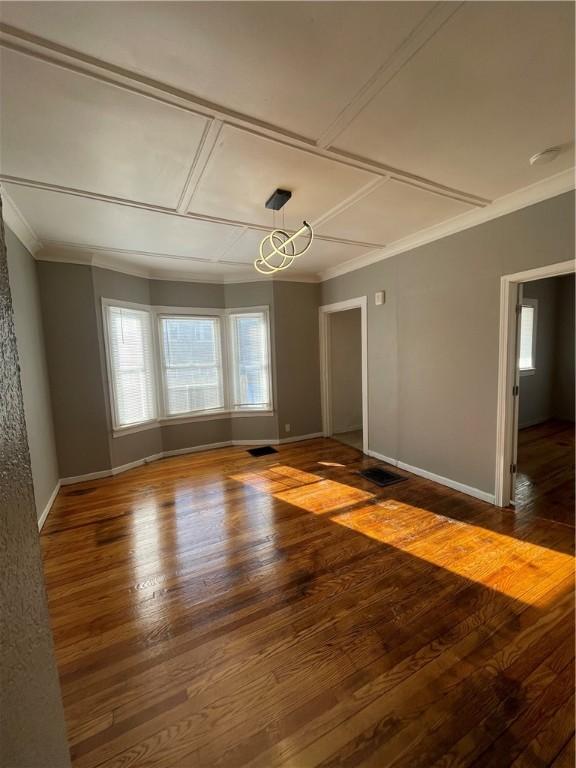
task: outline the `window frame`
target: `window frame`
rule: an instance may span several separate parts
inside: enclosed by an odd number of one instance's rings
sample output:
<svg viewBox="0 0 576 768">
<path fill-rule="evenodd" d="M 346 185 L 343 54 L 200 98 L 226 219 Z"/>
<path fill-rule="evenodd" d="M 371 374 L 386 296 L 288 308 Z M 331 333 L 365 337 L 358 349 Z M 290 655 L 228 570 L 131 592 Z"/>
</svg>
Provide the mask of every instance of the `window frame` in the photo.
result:
<svg viewBox="0 0 576 768">
<path fill-rule="evenodd" d="M 225 352 L 225 342 L 224 338 L 225 332 L 222 314 L 212 311 L 208 312 L 200 310 L 196 311 L 155 311 L 156 319 L 156 331 L 158 339 L 158 356 L 157 360 L 160 371 L 160 390 L 159 394 L 161 402 L 161 421 L 171 422 L 185 418 L 194 418 L 203 416 L 220 415 L 227 412 L 228 408 L 227 376 Z M 179 414 L 168 414 L 168 388 L 166 379 L 165 350 L 162 329 L 162 319 L 183 318 L 218 319 L 218 333 L 220 368 L 220 378 L 222 394 L 222 406 L 217 408 L 191 411 L 187 411 Z"/>
<path fill-rule="evenodd" d="M 157 360 L 154 325 L 150 310 L 147 306 L 129 302 L 102 299 L 102 308 L 103 328 L 109 403 L 109 408 L 113 434 L 125 434 L 142 429 L 150 428 L 157 424 L 159 417 L 159 407 L 157 393 Z M 114 368 L 112 360 L 110 319 L 108 311 L 112 308 L 125 309 L 144 313 L 149 316 L 151 341 L 151 377 L 153 390 L 152 397 L 155 415 L 151 418 L 144 421 L 125 425 L 119 424 Z"/>
<path fill-rule="evenodd" d="M 230 374 L 229 381 L 230 409 L 232 413 L 238 414 L 251 413 L 264 414 L 274 412 L 274 390 L 273 379 L 271 330 L 269 306 L 259 306 L 236 308 L 230 308 L 226 310 L 227 318 L 227 338 L 229 346 L 229 362 Z M 264 315 L 264 320 L 266 337 L 269 402 L 262 406 L 233 406 L 234 392 L 236 384 L 236 377 L 235 368 L 236 364 L 235 351 L 235 345 L 232 332 L 232 317 L 238 315 Z"/>
<path fill-rule="evenodd" d="M 239 418 L 260 415 L 269 415 L 274 413 L 274 391 L 275 381 L 272 363 L 272 333 L 270 317 L 270 309 L 269 305 L 237 308 L 213 308 L 156 306 L 102 297 L 103 344 L 106 361 L 106 370 L 112 437 L 117 437 L 166 425 L 227 418 Z M 167 391 L 164 381 L 164 372 L 161 321 L 161 317 L 182 317 L 191 316 L 207 318 L 219 318 L 221 370 L 223 397 L 223 408 L 200 411 L 192 411 L 168 416 L 166 407 Z M 146 421 L 124 426 L 119 425 L 117 421 L 117 411 L 110 343 L 110 329 L 108 319 L 108 307 L 125 308 L 149 313 L 151 325 L 152 373 L 156 414 L 154 418 Z M 232 345 L 230 341 L 230 324 L 229 316 L 233 314 L 256 314 L 264 314 L 268 349 L 269 393 L 270 400 L 269 407 L 246 407 L 236 408 L 232 406 L 233 375 Z"/>
<path fill-rule="evenodd" d="M 536 374 L 536 358 L 537 342 L 538 320 L 538 300 L 536 299 L 526 297 L 522 299 L 520 306 L 523 307 L 525 306 L 533 309 L 532 343 L 532 351 L 531 356 L 532 366 L 523 369 L 520 364 L 520 347 L 518 354 L 518 370 L 521 377 L 532 375 Z M 521 340 L 521 314 L 520 312 L 519 324 L 520 322 L 519 337 L 519 344 Z"/>
</svg>

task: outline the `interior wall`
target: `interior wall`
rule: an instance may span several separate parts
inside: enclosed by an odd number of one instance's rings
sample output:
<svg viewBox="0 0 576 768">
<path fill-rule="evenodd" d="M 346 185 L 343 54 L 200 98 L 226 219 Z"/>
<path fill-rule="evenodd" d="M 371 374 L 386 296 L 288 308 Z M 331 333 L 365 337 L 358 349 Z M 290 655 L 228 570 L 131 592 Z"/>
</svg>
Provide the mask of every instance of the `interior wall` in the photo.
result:
<svg viewBox="0 0 576 768">
<path fill-rule="evenodd" d="M 551 418 L 574 421 L 575 380 L 574 375 L 575 335 L 575 311 L 574 294 L 575 279 L 573 274 L 524 283 L 523 288 L 523 297 L 537 300 L 537 331 L 534 373 L 520 375 L 519 429 L 541 423 Z"/>
<path fill-rule="evenodd" d="M 533 372 L 520 373 L 518 426 L 522 428 L 543 422 L 552 417 L 552 394 L 556 363 L 557 309 L 557 282 L 554 278 L 523 283 L 523 297 L 537 300 L 537 319 L 535 357 L 535 368 Z"/>
<path fill-rule="evenodd" d="M 278 421 L 280 414 L 291 427 L 290 437 L 320 432 L 318 331 L 317 324 L 319 289 L 318 284 L 282 283 L 280 289 L 271 280 L 225 285 L 217 284 L 150 280 L 96 267 L 53 262 L 39 262 L 39 270 L 55 420 L 61 477 L 74 477 L 128 464 L 166 452 L 239 440 L 267 442 L 279 438 Z M 275 406 L 273 414 L 245 415 L 167 424 L 113 437 L 101 306 L 102 298 L 159 306 L 182 307 L 235 307 L 270 306 L 272 365 Z M 85 410 L 75 407 L 78 400 Z"/>
<path fill-rule="evenodd" d="M 0 646 L 2 650 L 0 696 L 0 765 L 12 768 L 67 768 L 70 764 L 59 682 L 55 659 L 44 585 L 35 504 L 18 357 L 0 201 L 0 361 L 0 434 L 2 438 L 0 461 L 0 559 L 2 566 L 0 585 Z"/>
<path fill-rule="evenodd" d="M 567 275 L 558 278 L 557 296 L 558 304 L 557 315 L 556 348 L 556 359 L 555 376 L 553 384 L 552 401 L 553 405 L 552 412 L 552 417 L 575 422 L 575 398 L 576 394 L 575 379 L 575 318 L 576 314 L 575 301 L 575 287 L 576 281 L 574 275 Z"/>
<path fill-rule="evenodd" d="M 332 413 L 332 430 L 334 434 L 355 430 L 362 429 L 362 352 L 361 329 L 361 310 L 356 308 L 328 315 L 329 322 L 330 354 L 330 381 Z"/>
<path fill-rule="evenodd" d="M 11 292 L 23 398 L 37 518 L 41 518 L 57 488 L 59 478 L 58 463 L 53 424 L 49 382 L 35 259 L 10 230 L 6 228 L 6 241 L 9 279 Z"/>
<path fill-rule="evenodd" d="M 574 258 L 574 195 L 573 191 L 525 208 L 322 283 L 322 305 L 360 296 L 368 296 L 368 349 L 369 449 L 380 454 L 490 494 L 494 494 L 498 360 L 500 276 Z M 387 299 L 382 306 L 374 306 L 374 291 L 385 290 Z"/>
</svg>

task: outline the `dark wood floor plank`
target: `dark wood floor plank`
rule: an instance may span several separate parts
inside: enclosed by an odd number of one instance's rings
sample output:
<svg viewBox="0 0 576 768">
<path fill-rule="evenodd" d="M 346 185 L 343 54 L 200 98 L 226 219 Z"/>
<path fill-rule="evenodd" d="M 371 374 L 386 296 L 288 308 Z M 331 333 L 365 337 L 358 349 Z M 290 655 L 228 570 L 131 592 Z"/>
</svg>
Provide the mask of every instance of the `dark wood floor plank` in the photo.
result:
<svg viewBox="0 0 576 768">
<path fill-rule="evenodd" d="M 494 765 L 531 765 L 530 760 L 566 761 L 569 747 L 573 616 L 573 530 L 529 511 L 501 510 L 400 470 L 407 482 L 381 489 L 358 475 L 359 469 L 379 463 L 354 449 L 327 439 L 284 445 L 271 457 L 255 459 L 237 447 L 163 460 L 118 476 L 63 488 L 42 534 L 47 589 L 75 768 L 204 768 L 347 765 L 462 767 L 500 754 Z M 548 479 L 542 498 L 556 511 L 566 498 Z M 564 454 L 564 435 L 550 425 L 544 437 L 556 441 L 552 458 Z M 535 456 L 537 438 L 526 442 Z"/>
</svg>

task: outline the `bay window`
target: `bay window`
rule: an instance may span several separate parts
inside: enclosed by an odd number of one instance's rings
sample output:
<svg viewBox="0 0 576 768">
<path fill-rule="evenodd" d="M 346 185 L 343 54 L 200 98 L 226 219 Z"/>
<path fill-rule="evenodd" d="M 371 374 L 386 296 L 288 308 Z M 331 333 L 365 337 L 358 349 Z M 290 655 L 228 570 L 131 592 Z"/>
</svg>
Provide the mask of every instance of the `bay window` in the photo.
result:
<svg viewBox="0 0 576 768">
<path fill-rule="evenodd" d="M 272 410 L 269 316 L 267 307 L 228 310 L 216 309 L 205 310 L 144 307 L 103 300 L 104 326 L 114 430 L 119 433 L 131 429 L 143 428 L 152 423 L 168 423 L 172 420 L 217 417 L 227 414 Z"/>
</svg>

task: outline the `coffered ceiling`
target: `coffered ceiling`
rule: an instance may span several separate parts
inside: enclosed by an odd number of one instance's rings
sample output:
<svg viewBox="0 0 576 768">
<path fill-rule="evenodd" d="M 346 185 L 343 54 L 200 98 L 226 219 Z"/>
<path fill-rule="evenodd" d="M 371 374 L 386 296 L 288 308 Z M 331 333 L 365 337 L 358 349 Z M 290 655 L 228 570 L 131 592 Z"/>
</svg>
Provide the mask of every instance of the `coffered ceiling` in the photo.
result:
<svg viewBox="0 0 576 768">
<path fill-rule="evenodd" d="M 308 279 L 388 254 L 444 224 L 449 228 L 498 214 L 521 189 L 520 200 L 531 200 L 524 189 L 542 186 L 552 195 L 570 184 L 574 141 L 574 5 L 569 2 L 265 2 L 39 2 L 0 2 L 1 180 L 11 206 L 39 257 L 87 260 L 154 276 L 208 279 L 252 279 L 259 241 L 274 221 L 263 203 L 277 186 L 292 190 L 294 196 L 284 209 L 286 227 L 298 228 L 304 218 L 315 225 L 317 236 L 310 251 L 286 277 Z M 551 165 L 529 166 L 528 157 L 552 145 L 563 149 Z"/>
</svg>

